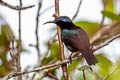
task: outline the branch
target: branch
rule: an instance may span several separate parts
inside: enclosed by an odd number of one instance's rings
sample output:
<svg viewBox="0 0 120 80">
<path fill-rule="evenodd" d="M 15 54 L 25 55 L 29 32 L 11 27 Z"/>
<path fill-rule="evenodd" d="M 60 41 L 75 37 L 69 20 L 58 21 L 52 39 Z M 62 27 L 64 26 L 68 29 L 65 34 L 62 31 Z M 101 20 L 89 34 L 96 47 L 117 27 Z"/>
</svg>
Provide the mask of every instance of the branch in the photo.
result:
<svg viewBox="0 0 120 80">
<path fill-rule="evenodd" d="M 102 37 L 107 34 L 109 34 L 109 31 L 115 27 L 116 25 L 120 24 L 119 22 L 113 22 L 113 23 L 105 27 L 103 27 L 97 32 L 96 33 L 90 40 L 90 43 L 93 44 L 94 44 L 94 42 L 98 40 Z"/>
<path fill-rule="evenodd" d="M 53 74 L 49 72 L 45 72 L 45 76 L 47 76 L 56 80 L 59 80 L 56 75 L 53 75 Z"/>
<path fill-rule="evenodd" d="M 40 45 L 39 40 L 38 29 L 39 31 L 39 22 L 40 12 L 42 4 L 42 0 L 40 3 L 39 1 L 38 7 L 36 19 L 36 28 L 35 32 L 36 36 L 36 48 L 38 55 L 38 63 L 40 63 L 40 57 L 41 57 L 39 45 Z"/>
<path fill-rule="evenodd" d="M 31 8 L 35 6 L 35 5 L 26 6 L 26 7 L 14 6 L 5 2 L 4 2 L 1 0 L 0 3 L 0 5 L 2 5 L 14 10 L 23 10 Z"/>
<path fill-rule="evenodd" d="M 100 24 L 100 28 L 102 28 L 104 23 L 105 17 L 106 16 L 102 16 L 102 19 Z M 102 6 L 104 6 L 103 10 L 105 10 L 106 6 L 106 0 L 104 0 L 104 5 Z"/>
<path fill-rule="evenodd" d="M 59 61 L 55 63 L 48 65 L 37 68 L 36 69 L 24 72 L 19 72 L 11 73 L 4 77 L 3 80 L 5 78 L 6 79 L 10 79 L 10 78 L 22 75 L 34 72 L 38 72 L 42 70 L 48 69 L 53 67 L 58 66 L 69 63 L 71 61 L 68 59 L 66 59 L 62 61 Z M 98 48 L 93 49 L 93 51 L 94 51 L 98 50 L 107 45 L 114 40 L 119 37 L 120 37 L 120 34 L 119 34 L 115 36 L 109 40 L 102 44 L 97 47 Z M 74 58 L 72 58 L 72 61 L 74 61 L 82 58 L 81 54 L 80 56 L 78 56 Z M 104 45 L 104 46 L 103 47 L 103 45 Z"/>
<path fill-rule="evenodd" d="M 60 55 L 61 61 L 65 60 L 64 50 L 64 46 L 61 39 L 61 31 L 60 27 L 57 27 L 58 38 L 59 42 L 60 50 Z M 62 67 L 64 78 L 64 80 L 68 80 L 67 66 L 67 64 L 63 64 Z M 59 15 L 59 0 L 55 0 L 55 14 L 56 14 L 55 18 L 57 18 Z"/>
<path fill-rule="evenodd" d="M 79 12 L 82 2 L 82 0 L 80 0 L 77 10 L 75 14 L 72 19 L 73 20 L 76 18 Z"/>
<path fill-rule="evenodd" d="M 53 67 L 62 65 L 70 62 L 70 61 L 71 60 L 67 59 L 63 61 L 59 61 L 55 63 L 48 65 L 37 68 L 36 69 L 24 72 L 17 72 L 11 73 L 4 77 L 6 79 L 10 79 L 10 78 L 22 75 L 34 72 L 38 72 L 42 70 L 48 69 Z M 74 61 L 78 59 L 81 59 L 82 57 L 83 56 L 79 56 L 71 59 L 73 60 L 71 61 Z"/>
<path fill-rule="evenodd" d="M 21 67 L 20 60 L 20 56 L 22 48 L 21 43 L 22 42 L 21 37 L 21 10 L 19 10 L 18 13 L 19 19 L 18 17 L 19 21 L 18 19 L 19 23 L 19 27 L 18 31 L 19 35 L 18 45 L 17 58 L 17 72 L 21 72 Z M 19 0 L 20 7 L 22 7 L 22 0 Z M 22 76 L 20 76 L 19 75 L 18 80 L 22 80 Z"/>
<path fill-rule="evenodd" d="M 55 42 L 56 42 L 56 39 L 55 39 L 57 35 L 57 32 L 47 43 L 47 49 L 43 56 L 41 57 L 41 61 L 45 59 L 44 58 L 48 55 L 51 45 Z"/>
<path fill-rule="evenodd" d="M 104 48 L 102 47 L 106 46 L 114 40 L 120 37 L 120 34 L 118 34 L 114 36 L 105 42 L 100 45 L 96 48 L 93 49 L 94 52 L 101 48 Z"/>
</svg>

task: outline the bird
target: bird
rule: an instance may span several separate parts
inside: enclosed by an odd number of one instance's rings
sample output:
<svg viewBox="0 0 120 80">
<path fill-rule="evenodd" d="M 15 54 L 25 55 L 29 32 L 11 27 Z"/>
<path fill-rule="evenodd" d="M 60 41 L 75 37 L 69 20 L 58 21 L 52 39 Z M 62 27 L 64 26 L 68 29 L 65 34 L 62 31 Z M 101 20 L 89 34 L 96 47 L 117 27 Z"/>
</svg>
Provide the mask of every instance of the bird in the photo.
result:
<svg viewBox="0 0 120 80">
<path fill-rule="evenodd" d="M 67 48 L 67 49 L 72 52 L 71 54 L 75 53 L 73 52 L 77 52 L 79 51 L 85 59 L 88 65 L 94 65 L 98 62 L 95 56 L 94 55 L 92 50 L 91 47 L 89 40 L 89 38 L 86 32 L 80 27 L 75 25 L 69 17 L 65 16 L 61 16 L 52 21 L 45 22 L 44 24 L 51 23 L 53 23 L 59 26 L 57 27 L 60 27 L 61 31 L 61 39 Z"/>
</svg>

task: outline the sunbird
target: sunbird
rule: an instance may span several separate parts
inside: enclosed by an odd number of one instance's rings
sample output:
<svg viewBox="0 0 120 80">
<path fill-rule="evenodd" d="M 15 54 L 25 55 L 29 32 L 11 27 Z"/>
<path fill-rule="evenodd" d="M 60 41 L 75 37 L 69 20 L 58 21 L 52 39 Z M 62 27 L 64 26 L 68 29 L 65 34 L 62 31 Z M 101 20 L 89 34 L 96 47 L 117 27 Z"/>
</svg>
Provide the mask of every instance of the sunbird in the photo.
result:
<svg viewBox="0 0 120 80">
<path fill-rule="evenodd" d="M 69 51 L 70 50 L 72 52 L 71 54 L 75 53 L 73 52 L 77 52 L 79 51 L 86 60 L 88 65 L 94 65 L 98 62 L 96 58 L 93 53 L 92 49 L 90 48 L 90 44 L 89 39 L 87 34 L 82 28 L 75 25 L 69 17 L 65 16 L 61 16 L 52 21 L 49 21 L 43 24 L 52 23 L 54 23 L 60 27 L 61 31 L 61 39 Z M 71 56 L 70 57 L 71 59 Z"/>
</svg>

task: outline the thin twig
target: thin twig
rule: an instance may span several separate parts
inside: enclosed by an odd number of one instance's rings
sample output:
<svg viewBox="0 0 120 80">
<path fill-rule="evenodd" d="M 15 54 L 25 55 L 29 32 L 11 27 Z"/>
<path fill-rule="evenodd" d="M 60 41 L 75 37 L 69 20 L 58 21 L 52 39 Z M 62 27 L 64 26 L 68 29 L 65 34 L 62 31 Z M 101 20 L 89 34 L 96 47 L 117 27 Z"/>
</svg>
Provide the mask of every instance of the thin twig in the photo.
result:
<svg viewBox="0 0 120 80">
<path fill-rule="evenodd" d="M 120 37 L 120 34 L 118 34 L 114 36 L 105 42 L 100 45 L 96 48 L 93 49 L 93 51 L 95 51 L 102 48 L 110 43 L 114 40 Z"/>
<path fill-rule="evenodd" d="M 41 14 L 40 15 L 40 11 L 42 6 L 42 0 L 38 2 L 38 8 L 36 18 L 36 27 L 35 31 L 36 41 L 36 45 L 29 44 L 31 45 L 29 46 L 32 46 L 36 48 L 37 52 L 38 60 L 38 64 L 34 67 L 38 67 L 41 66 L 41 61 L 42 63 L 41 58 L 44 56 L 41 56 L 41 53 L 39 39 L 39 22 L 40 24 L 39 18 Z M 35 78 L 36 74 L 35 72 L 32 76 L 32 80 Z"/>
<path fill-rule="evenodd" d="M 48 65 L 37 68 L 33 70 L 23 72 L 19 72 L 11 73 L 6 76 L 5 77 L 5 78 L 10 79 L 10 78 L 22 75 L 34 72 L 38 72 L 42 70 L 48 69 L 53 67 L 62 65 L 70 62 L 70 61 L 71 60 L 67 59 L 63 61 L 59 61 L 55 63 Z M 72 58 L 72 61 L 79 59 L 83 58 L 81 57 L 83 56 L 77 56 L 79 57 Z"/>
<path fill-rule="evenodd" d="M 85 70 L 81 71 L 83 72 L 83 80 L 86 80 L 85 74 Z"/>
<path fill-rule="evenodd" d="M 38 36 L 39 28 L 39 22 L 40 12 L 42 4 L 42 0 L 40 3 L 39 1 L 38 7 L 36 19 L 36 28 L 35 32 L 36 36 L 36 48 L 38 56 L 38 64 L 40 61 L 40 56 L 41 58 L 40 49 L 39 45 L 40 47 L 39 38 L 39 34 Z"/>
<path fill-rule="evenodd" d="M 106 16 L 102 16 L 102 19 L 100 24 L 100 28 L 102 28 L 104 23 L 105 17 Z M 104 5 L 102 6 L 104 6 L 103 10 L 105 10 L 106 6 L 106 0 L 104 0 Z"/>
<path fill-rule="evenodd" d="M 57 35 L 56 33 L 52 38 L 48 41 L 47 46 L 48 47 L 45 54 L 42 56 L 41 55 L 41 60 L 40 61 L 44 60 L 44 58 L 48 55 L 51 45 L 55 42 L 57 41 L 55 39 Z"/>
<path fill-rule="evenodd" d="M 65 60 L 64 50 L 64 46 L 61 39 L 61 31 L 60 27 L 57 27 L 58 38 L 59 42 L 60 50 L 60 55 L 61 61 Z M 64 80 L 68 80 L 67 66 L 67 64 L 63 64 L 62 67 L 64 78 Z M 56 19 L 59 15 L 59 0 L 55 0 L 55 9 Z"/>
<path fill-rule="evenodd" d="M 47 72 L 45 72 L 45 76 L 47 76 L 56 80 L 58 80 L 57 76 L 52 74 L 53 73 Z"/>
<path fill-rule="evenodd" d="M 21 72 L 21 68 L 20 59 L 20 54 L 22 49 L 21 44 L 21 10 L 18 11 L 19 19 L 19 31 L 18 29 L 19 35 L 18 47 L 17 58 L 17 72 Z M 20 6 L 21 8 L 22 6 L 22 0 L 19 0 Z M 22 80 L 22 76 L 20 76 L 19 75 L 18 80 Z"/>
<path fill-rule="evenodd" d="M 0 5 L 2 5 L 14 10 L 24 10 L 34 7 L 35 5 L 26 6 L 26 7 L 14 6 L 5 2 L 4 2 L 1 0 L 0 3 Z"/>
<path fill-rule="evenodd" d="M 112 70 L 114 71 L 112 71 L 108 74 L 105 76 L 103 80 L 107 80 L 116 70 L 120 67 L 120 65 L 118 66 L 114 69 Z"/>
<path fill-rule="evenodd" d="M 10 55 L 12 59 L 14 65 L 16 66 L 16 62 L 15 53 L 15 48 L 14 44 L 15 40 L 15 37 L 13 37 L 12 42 L 11 40 L 12 45 L 10 53 Z"/>
<path fill-rule="evenodd" d="M 49 9 L 45 9 L 43 13 L 40 13 L 41 8 L 42 4 L 42 0 L 40 2 L 39 0 L 37 13 L 36 20 L 36 28 L 35 32 L 36 36 L 36 45 L 34 46 L 35 45 L 31 45 L 37 48 L 36 49 L 38 54 L 38 65 L 37 63 L 36 67 L 42 66 L 41 65 L 42 60 L 46 57 L 49 51 L 49 45 L 47 51 L 42 57 L 41 54 L 40 48 L 39 45 L 40 47 L 39 38 L 38 31 L 39 33 L 38 29 L 39 31 L 39 17 L 47 10 Z M 34 73 L 32 77 L 32 79 L 35 77 L 36 73 Z M 51 8 L 52 8 L 52 7 L 51 6 Z M 49 43 L 49 42 L 48 41 L 48 43 Z"/>
<path fill-rule="evenodd" d="M 98 31 L 96 33 L 90 40 L 90 43 L 93 44 L 102 37 L 107 34 L 109 34 L 109 31 L 119 24 L 120 24 L 119 22 L 113 22 L 113 23 L 105 27 L 103 27 Z"/>
<path fill-rule="evenodd" d="M 83 0 L 80 0 L 77 10 L 75 14 L 72 19 L 73 20 L 76 18 L 79 12 L 82 1 Z"/>
</svg>

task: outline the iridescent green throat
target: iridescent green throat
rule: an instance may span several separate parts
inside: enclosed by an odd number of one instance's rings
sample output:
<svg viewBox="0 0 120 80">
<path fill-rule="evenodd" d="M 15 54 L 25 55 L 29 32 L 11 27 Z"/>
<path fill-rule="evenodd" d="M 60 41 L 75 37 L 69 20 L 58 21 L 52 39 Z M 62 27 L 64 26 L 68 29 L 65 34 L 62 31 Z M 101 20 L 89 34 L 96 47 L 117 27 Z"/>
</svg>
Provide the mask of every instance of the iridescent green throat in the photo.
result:
<svg viewBox="0 0 120 80">
<path fill-rule="evenodd" d="M 62 35 L 70 35 L 78 33 L 74 30 L 68 30 L 66 29 L 62 31 Z"/>
</svg>

